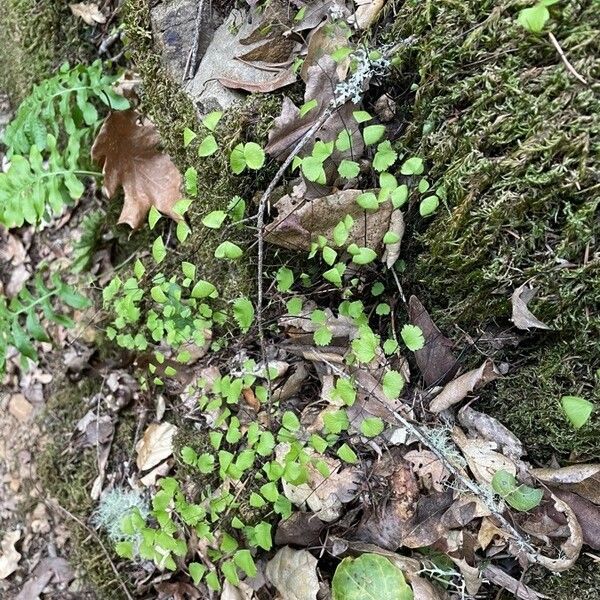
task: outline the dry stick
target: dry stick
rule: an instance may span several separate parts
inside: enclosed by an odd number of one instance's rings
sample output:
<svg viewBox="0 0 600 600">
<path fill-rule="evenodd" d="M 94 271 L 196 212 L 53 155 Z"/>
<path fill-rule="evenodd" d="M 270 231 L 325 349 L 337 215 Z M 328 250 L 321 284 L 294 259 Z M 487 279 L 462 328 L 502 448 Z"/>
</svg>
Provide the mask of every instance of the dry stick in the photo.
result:
<svg viewBox="0 0 600 600">
<path fill-rule="evenodd" d="M 528 557 L 532 562 L 537 563 L 539 554 L 537 550 L 527 541 L 499 511 L 495 504 L 484 495 L 478 485 L 469 479 L 465 478 L 459 471 L 431 441 L 425 433 L 416 425 L 410 422 L 404 417 L 396 411 L 391 410 L 387 407 L 397 421 L 411 433 L 423 444 L 441 460 L 445 467 L 454 477 L 458 481 L 479 498 L 504 528 L 508 532 L 517 540 L 528 553 Z M 326 360 L 322 359 L 337 375 L 346 378 L 349 376 L 343 370 Z M 377 397 L 363 385 L 357 382 L 358 386 L 370 396 L 381 402 Z"/>
<path fill-rule="evenodd" d="M 106 557 L 114 573 L 128 600 L 134 600 L 129 592 L 114 563 L 111 558 L 109 553 L 101 539 L 95 531 L 88 526 L 76 516 L 59 504 L 58 502 L 54 501 L 42 500 L 51 509 L 58 509 L 81 526 L 97 541 Z"/>
<path fill-rule="evenodd" d="M 588 85 L 587 81 L 577 72 L 566 56 L 566 55 L 555 36 L 554 36 L 552 32 L 547 33 L 551 42 L 554 46 L 568 71 L 579 81 L 584 85 Z"/>
</svg>

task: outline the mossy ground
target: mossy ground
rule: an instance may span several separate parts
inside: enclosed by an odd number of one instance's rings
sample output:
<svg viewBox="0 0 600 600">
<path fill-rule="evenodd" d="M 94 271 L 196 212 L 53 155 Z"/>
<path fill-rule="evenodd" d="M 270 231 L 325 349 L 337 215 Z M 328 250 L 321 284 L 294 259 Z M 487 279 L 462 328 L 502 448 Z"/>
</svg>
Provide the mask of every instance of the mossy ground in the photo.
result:
<svg viewBox="0 0 600 600">
<path fill-rule="evenodd" d="M 529 334 L 527 347 L 505 351 L 503 357 L 516 366 L 514 373 L 493 391 L 488 405 L 525 439 L 533 441 L 535 457 L 546 460 L 556 451 L 560 457 L 600 455 L 597 421 L 575 435 L 557 409 L 561 394 L 583 394 L 592 401 L 600 396 L 595 372 L 600 365 L 600 261 L 598 257 L 600 233 L 600 98 L 598 84 L 582 85 L 566 69 L 546 33 L 552 31 L 578 72 L 590 82 L 597 81 L 600 70 L 597 6 L 591 0 L 565 2 L 553 8 L 546 30 L 540 36 L 526 31 L 515 21 L 523 2 L 470 1 L 459 3 L 447 0 L 434 3 L 411 0 L 395 4 L 396 11 L 387 41 L 416 36 L 416 42 L 396 72 L 396 80 L 418 84 L 415 93 L 406 98 L 404 128 L 396 144 L 403 150 L 424 157 L 431 181 L 446 186 L 447 198 L 436 219 L 426 226 L 418 216 L 413 238 L 404 236 L 410 257 L 407 287 L 416 292 L 444 330 L 454 332 L 457 325 L 473 334 L 490 323 L 509 326 L 511 291 L 529 280 L 539 291 L 530 310 L 554 329 L 554 334 Z"/>
<path fill-rule="evenodd" d="M 93 46 L 90 39 L 91 29 L 80 19 L 74 17 L 69 8 L 70 0 L 0 0 L 0 14 L 2 14 L 2 27 L 0 31 L 0 54 L 3 58 L 0 70 L 0 89 L 5 91 L 15 107 L 27 95 L 33 85 L 48 77 L 64 62 L 75 64 L 80 62 L 87 63 L 93 58 Z"/>
</svg>

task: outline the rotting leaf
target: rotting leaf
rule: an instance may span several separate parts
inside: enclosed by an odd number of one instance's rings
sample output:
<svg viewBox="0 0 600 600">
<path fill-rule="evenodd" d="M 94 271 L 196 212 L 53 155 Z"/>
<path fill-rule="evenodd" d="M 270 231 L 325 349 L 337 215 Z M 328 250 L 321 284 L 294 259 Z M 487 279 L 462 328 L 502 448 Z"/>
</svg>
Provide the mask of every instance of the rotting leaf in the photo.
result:
<svg viewBox="0 0 600 600">
<path fill-rule="evenodd" d="M 70 4 L 69 7 L 73 15 L 82 19 L 87 25 L 93 26 L 106 23 L 107 20 L 100 10 L 97 3 L 90 3 L 82 2 L 80 3 Z"/>
<path fill-rule="evenodd" d="M 425 344 L 423 348 L 415 352 L 416 361 L 426 386 L 441 385 L 445 383 L 455 375 L 458 367 L 458 361 L 452 352 L 453 342 L 442 334 L 431 318 L 423 305 L 417 297 L 413 295 L 409 300 L 409 320 L 411 324 L 419 327 L 423 333 Z"/>
<path fill-rule="evenodd" d="M 306 550 L 295 550 L 288 546 L 283 546 L 267 564 L 265 572 L 268 579 L 286 600 L 316 600 L 320 588 L 316 571 L 317 559 Z"/>
<path fill-rule="evenodd" d="M 437 413 L 447 409 L 457 403 L 461 401 L 470 393 L 482 387 L 500 376 L 493 363 L 489 358 L 477 369 L 471 370 L 448 383 L 436 397 L 431 402 L 429 408 L 430 412 Z"/>
<path fill-rule="evenodd" d="M 540 468 L 530 470 L 530 474 L 537 479 L 549 486 L 556 487 L 562 490 L 573 492 L 596 504 L 600 504 L 600 464 L 579 464 L 556 469 L 550 468 Z"/>
<path fill-rule="evenodd" d="M 182 217 L 173 209 L 181 197 L 182 176 L 169 156 L 157 150 L 160 138 L 155 126 L 147 120 L 140 123 L 141 115 L 133 110 L 111 112 L 104 122 L 94 142 L 91 152 L 92 160 L 102 166 L 104 185 L 108 198 L 113 198 L 119 187 L 123 186 L 125 201 L 118 223 L 128 223 L 134 229 L 139 228 L 145 221 L 146 217 L 152 206 L 162 213 L 176 221 L 181 221 Z"/>
<path fill-rule="evenodd" d="M 534 328 L 550 330 L 550 327 L 535 317 L 527 307 L 528 303 L 533 299 L 537 290 L 534 288 L 530 288 L 526 282 L 514 291 L 511 298 L 512 310 L 512 321 L 517 328 L 524 330 L 528 330 L 533 327 Z"/>
</svg>

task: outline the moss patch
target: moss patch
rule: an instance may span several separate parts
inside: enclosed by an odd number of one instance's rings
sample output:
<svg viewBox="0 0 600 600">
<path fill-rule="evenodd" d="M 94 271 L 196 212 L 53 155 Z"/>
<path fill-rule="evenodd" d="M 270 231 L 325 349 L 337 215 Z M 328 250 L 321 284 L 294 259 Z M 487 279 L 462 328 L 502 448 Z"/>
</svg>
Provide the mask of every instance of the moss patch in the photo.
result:
<svg viewBox="0 0 600 600">
<path fill-rule="evenodd" d="M 94 53 L 90 38 L 94 31 L 80 19 L 74 17 L 69 8 L 70 0 L 0 0 L 0 13 L 2 17 L 2 26 L 0 32 L 0 54 L 3 58 L 0 73 L 0 89 L 6 90 L 14 107 L 28 94 L 33 84 L 37 83 L 51 75 L 62 63 L 67 62 L 72 64 L 89 62 Z"/>
<path fill-rule="evenodd" d="M 460 3 L 448 0 L 433 3 L 410 0 L 398 7 L 389 41 L 415 36 L 417 42 L 403 59 L 395 79 L 417 78 L 418 88 L 406 105 L 407 122 L 397 146 L 425 158 L 431 180 L 446 187 L 446 202 L 430 225 L 417 215 L 408 222 L 417 223 L 415 236 L 404 236 L 410 257 L 407 288 L 415 289 L 438 323 L 449 332 L 456 325 L 473 332 L 491 322 L 509 325 L 511 292 L 529 279 L 539 291 L 530 308 L 536 316 L 551 325 L 557 334 L 528 336 L 529 347 L 506 351 L 504 359 L 523 368 L 500 385 L 489 407 L 530 444 L 537 459 L 548 459 L 554 450 L 564 459 L 571 451 L 580 456 L 599 456 L 598 426 L 574 434 L 556 407 L 561 395 L 581 393 L 591 400 L 599 398 L 595 371 L 599 367 L 600 297 L 600 216 L 600 98 L 596 83 L 585 87 L 569 74 L 546 34 L 536 35 L 526 31 L 515 22 L 522 2 L 471 1 Z M 600 73 L 600 35 L 594 1 L 565 2 L 552 8 L 546 31 L 552 31 L 578 72 L 591 83 Z"/>
<path fill-rule="evenodd" d="M 64 380 L 57 384 L 49 398 L 45 413 L 42 417 L 50 441 L 37 459 L 37 472 L 45 492 L 61 506 L 86 524 L 96 505 L 90 496 L 91 487 L 98 473 L 94 449 L 75 450 L 69 445 L 75 422 L 84 415 L 88 408 L 84 400 L 100 389 L 102 382 L 89 378 L 76 385 Z M 69 556 L 72 563 L 83 571 L 92 591 L 100 598 L 123 598 L 123 591 L 103 552 L 96 540 L 90 536 L 89 531 L 66 516 L 65 523 L 70 529 L 70 539 Z M 118 429 L 114 447 L 120 448 L 123 440 L 119 439 L 119 429 L 128 425 L 126 420 Z M 100 533 L 106 548 L 111 549 L 113 545 Z M 115 563 L 120 559 L 113 554 Z"/>
</svg>

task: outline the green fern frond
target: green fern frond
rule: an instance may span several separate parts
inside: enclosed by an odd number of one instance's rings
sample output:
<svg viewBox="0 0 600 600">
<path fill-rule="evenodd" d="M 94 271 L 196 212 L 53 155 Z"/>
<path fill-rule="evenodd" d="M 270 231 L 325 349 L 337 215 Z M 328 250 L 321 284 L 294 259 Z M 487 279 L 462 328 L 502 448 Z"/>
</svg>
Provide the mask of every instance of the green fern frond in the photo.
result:
<svg viewBox="0 0 600 600">
<path fill-rule="evenodd" d="M 79 273 L 89 268 L 93 255 L 97 248 L 101 239 L 105 222 L 105 215 L 103 211 L 97 210 L 85 216 L 81 224 L 81 236 L 74 246 L 72 269 L 74 273 Z"/>
</svg>

